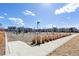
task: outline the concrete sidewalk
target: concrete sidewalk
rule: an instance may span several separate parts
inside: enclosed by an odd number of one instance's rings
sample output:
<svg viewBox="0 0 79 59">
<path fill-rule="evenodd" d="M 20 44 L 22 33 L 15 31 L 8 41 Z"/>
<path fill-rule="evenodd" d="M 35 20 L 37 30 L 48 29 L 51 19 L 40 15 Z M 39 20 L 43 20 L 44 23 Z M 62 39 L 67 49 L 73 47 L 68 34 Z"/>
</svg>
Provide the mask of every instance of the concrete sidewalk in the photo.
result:
<svg viewBox="0 0 79 59">
<path fill-rule="evenodd" d="M 76 34 L 75 34 L 62 38 L 61 38 L 57 40 L 53 41 L 43 44 L 42 44 L 39 46 L 32 47 L 23 42 L 19 41 L 8 42 L 7 46 L 8 44 L 7 48 L 7 52 L 6 55 L 19 56 L 44 56 L 51 52 L 52 51 L 53 51 L 57 48 L 64 44 L 68 41 L 72 39 L 74 37 L 78 35 L 79 35 L 79 33 Z"/>
</svg>

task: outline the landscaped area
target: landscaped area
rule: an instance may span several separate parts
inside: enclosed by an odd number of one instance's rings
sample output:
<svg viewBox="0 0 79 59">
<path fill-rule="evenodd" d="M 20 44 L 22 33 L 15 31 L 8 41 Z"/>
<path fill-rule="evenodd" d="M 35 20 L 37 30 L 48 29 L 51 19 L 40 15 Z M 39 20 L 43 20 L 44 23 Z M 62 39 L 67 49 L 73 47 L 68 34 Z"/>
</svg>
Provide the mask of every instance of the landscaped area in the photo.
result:
<svg viewBox="0 0 79 59">
<path fill-rule="evenodd" d="M 58 32 L 60 33 L 56 32 L 55 33 L 49 32 L 40 32 L 37 36 L 37 33 L 30 32 L 26 33 L 22 34 L 24 33 L 16 34 L 11 32 L 7 32 L 8 40 L 9 42 L 14 41 L 22 41 L 31 46 L 43 44 L 51 41 L 57 40 L 57 39 L 65 37 L 73 34 L 74 33 L 68 33 Z"/>
</svg>

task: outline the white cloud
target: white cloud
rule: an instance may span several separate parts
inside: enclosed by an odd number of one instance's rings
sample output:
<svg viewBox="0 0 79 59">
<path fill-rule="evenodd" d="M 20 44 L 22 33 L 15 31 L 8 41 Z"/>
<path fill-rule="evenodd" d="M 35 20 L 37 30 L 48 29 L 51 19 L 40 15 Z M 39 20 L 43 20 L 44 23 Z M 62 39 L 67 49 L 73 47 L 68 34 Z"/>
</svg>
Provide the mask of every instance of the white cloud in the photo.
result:
<svg viewBox="0 0 79 59">
<path fill-rule="evenodd" d="M 56 14 L 68 13 L 75 12 L 77 8 L 78 10 L 79 6 L 79 3 L 72 3 L 68 4 L 63 7 L 59 9 L 55 10 L 55 14 L 58 15 Z"/>
<path fill-rule="evenodd" d="M 36 14 L 31 11 L 27 10 L 26 10 L 22 13 L 25 15 L 35 16 Z"/>
<path fill-rule="evenodd" d="M 5 17 L 1 16 L 0 15 L 0 19 L 3 19 Z"/>
<path fill-rule="evenodd" d="M 7 13 L 4 13 L 4 15 L 7 15 Z"/>
<path fill-rule="evenodd" d="M 53 26 L 52 24 L 49 24 L 45 27 L 50 28 L 54 27 Z"/>
<path fill-rule="evenodd" d="M 43 26 L 43 28 L 51 28 L 56 27 L 56 25 L 50 24 Z"/>
<path fill-rule="evenodd" d="M 56 27 L 58 26 L 51 24 L 46 24 L 48 25 L 43 25 L 39 28 L 44 29 Z"/>
<path fill-rule="evenodd" d="M 20 26 L 24 26 L 24 21 L 20 18 L 11 17 L 11 18 L 8 19 L 12 21 L 17 25 Z"/>
</svg>

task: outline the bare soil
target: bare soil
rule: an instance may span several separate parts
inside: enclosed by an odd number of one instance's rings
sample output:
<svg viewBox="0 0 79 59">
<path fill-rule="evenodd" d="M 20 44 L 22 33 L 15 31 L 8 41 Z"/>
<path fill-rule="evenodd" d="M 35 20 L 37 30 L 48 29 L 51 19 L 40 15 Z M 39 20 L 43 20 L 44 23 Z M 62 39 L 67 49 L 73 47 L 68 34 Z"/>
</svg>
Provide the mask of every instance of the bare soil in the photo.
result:
<svg viewBox="0 0 79 59">
<path fill-rule="evenodd" d="M 5 35 L 3 31 L 0 31 L 0 55 L 4 55 L 5 53 L 5 38 L 4 37 Z"/>
<path fill-rule="evenodd" d="M 69 41 L 65 44 L 61 46 L 55 50 L 48 54 L 48 56 L 79 56 L 79 35 L 75 37 Z"/>
</svg>

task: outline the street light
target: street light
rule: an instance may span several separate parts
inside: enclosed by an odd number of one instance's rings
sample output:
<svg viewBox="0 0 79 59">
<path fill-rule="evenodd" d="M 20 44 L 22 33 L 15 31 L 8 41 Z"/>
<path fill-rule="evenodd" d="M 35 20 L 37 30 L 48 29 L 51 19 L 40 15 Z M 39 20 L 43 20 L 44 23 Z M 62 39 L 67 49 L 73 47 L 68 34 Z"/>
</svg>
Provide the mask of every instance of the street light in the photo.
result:
<svg viewBox="0 0 79 59">
<path fill-rule="evenodd" d="M 40 23 L 40 20 L 37 20 L 37 39 L 38 41 L 38 36 L 39 32 L 38 31 L 38 27 Z M 38 43 L 37 42 L 37 44 L 38 44 Z"/>
<path fill-rule="evenodd" d="M 38 34 L 38 27 L 40 23 L 40 20 L 37 20 L 37 36 Z"/>
</svg>

